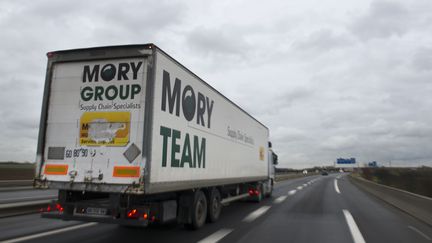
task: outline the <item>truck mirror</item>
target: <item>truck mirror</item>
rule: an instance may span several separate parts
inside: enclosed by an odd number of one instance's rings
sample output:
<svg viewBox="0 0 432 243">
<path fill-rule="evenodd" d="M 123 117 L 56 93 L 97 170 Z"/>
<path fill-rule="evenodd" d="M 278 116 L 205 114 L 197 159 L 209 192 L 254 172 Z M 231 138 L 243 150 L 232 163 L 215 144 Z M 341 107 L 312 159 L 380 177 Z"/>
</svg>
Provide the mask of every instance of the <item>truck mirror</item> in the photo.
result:
<svg viewBox="0 0 432 243">
<path fill-rule="evenodd" d="M 273 157 L 273 164 L 276 165 L 278 164 L 278 156 L 274 153 L 272 153 Z"/>
</svg>

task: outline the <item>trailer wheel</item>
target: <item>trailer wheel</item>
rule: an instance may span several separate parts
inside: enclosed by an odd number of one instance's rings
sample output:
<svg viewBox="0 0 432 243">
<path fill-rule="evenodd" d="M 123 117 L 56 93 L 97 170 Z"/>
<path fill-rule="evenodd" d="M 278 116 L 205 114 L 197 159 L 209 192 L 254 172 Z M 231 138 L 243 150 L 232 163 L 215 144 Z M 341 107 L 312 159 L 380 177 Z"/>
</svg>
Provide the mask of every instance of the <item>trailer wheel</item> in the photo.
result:
<svg viewBox="0 0 432 243">
<path fill-rule="evenodd" d="M 187 228 L 195 230 L 201 227 L 205 224 L 207 213 L 207 202 L 206 198 L 204 194 L 201 190 L 199 190 L 194 193 L 194 198 L 193 202 L 191 206 L 191 223 L 186 225 Z"/>
<path fill-rule="evenodd" d="M 208 202 L 207 221 L 212 222 L 216 222 L 218 219 L 220 215 L 222 208 L 221 200 L 221 196 L 219 190 L 215 188 L 213 188 L 210 190 Z"/>
</svg>

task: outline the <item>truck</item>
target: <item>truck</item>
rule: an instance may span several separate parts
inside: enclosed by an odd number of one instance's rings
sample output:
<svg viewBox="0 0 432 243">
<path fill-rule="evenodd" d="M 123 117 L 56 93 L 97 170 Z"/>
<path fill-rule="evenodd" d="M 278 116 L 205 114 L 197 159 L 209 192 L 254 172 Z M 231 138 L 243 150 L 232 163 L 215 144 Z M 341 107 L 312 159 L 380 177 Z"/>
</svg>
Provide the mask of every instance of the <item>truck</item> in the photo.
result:
<svg viewBox="0 0 432 243">
<path fill-rule="evenodd" d="M 55 51 L 47 53 L 48 58 L 38 139 L 34 188 L 49 189 L 58 189 L 58 199 L 42 209 L 42 217 L 118 224 L 126 226 L 144 226 L 175 221 L 191 229 L 198 229 L 208 222 L 214 222 L 220 217 L 222 206 L 237 200 L 261 201 L 263 197 L 271 195 L 274 183 L 274 166 L 277 162 L 277 155 L 272 151 L 268 128 L 154 44 L 111 46 Z"/>
</svg>

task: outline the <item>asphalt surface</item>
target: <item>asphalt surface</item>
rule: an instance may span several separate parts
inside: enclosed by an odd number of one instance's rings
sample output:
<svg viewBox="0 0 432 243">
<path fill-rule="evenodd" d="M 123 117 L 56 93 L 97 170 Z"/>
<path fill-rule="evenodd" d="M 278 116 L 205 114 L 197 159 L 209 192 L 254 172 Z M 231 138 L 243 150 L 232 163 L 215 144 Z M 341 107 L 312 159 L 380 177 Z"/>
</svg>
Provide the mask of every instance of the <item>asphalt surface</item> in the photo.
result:
<svg viewBox="0 0 432 243">
<path fill-rule="evenodd" d="M 237 202 L 223 208 L 222 215 L 218 222 L 206 225 L 202 229 L 195 231 L 190 231 L 179 225 L 174 224 L 144 228 L 126 228 L 115 225 L 61 221 L 41 218 L 36 214 L 5 218 L 0 219 L 0 242 L 78 242 L 82 243 L 91 242 L 179 242 L 227 242 L 354 242 L 432 242 L 432 227 L 421 222 L 360 190 L 350 183 L 346 175 L 332 174 L 328 176 L 314 176 L 279 182 L 276 186 L 272 197 L 264 200 L 260 203 L 244 202 Z"/>
</svg>

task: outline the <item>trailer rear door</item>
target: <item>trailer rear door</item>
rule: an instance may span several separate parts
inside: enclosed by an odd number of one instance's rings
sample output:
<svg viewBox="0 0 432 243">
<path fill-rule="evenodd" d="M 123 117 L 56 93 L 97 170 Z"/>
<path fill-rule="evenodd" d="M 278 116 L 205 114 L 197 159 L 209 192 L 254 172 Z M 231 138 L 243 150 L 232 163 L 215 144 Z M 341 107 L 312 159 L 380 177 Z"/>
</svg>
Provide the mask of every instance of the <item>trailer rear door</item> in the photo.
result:
<svg viewBox="0 0 432 243">
<path fill-rule="evenodd" d="M 65 181 L 117 184 L 125 184 L 138 183 L 143 171 L 144 164 L 142 156 L 145 97 L 145 88 L 147 73 L 146 57 L 136 58 L 110 59 L 89 61 L 61 62 L 53 64 L 52 69 L 43 158 L 41 174 L 49 181 Z"/>
</svg>

